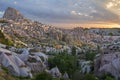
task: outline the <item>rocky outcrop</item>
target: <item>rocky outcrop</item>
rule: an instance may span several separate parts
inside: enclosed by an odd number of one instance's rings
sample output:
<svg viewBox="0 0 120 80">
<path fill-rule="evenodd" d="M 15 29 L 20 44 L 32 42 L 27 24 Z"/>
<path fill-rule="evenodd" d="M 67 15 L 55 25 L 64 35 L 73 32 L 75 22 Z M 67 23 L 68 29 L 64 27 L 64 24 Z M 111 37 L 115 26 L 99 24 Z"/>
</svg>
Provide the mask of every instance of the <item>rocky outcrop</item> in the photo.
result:
<svg viewBox="0 0 120 80">
<path fill-rule="evenodd" d="M 69 76 L 67 72 L 66 71 L 63 75 L 63 77 L 65 80 L 69 80 Z"/>
<path fill-rule="evenodd" d="M 17 10 L 13 8 L 9 7 L 5 10 L 5 12 L 3 18 L 10 20 L 15 20 L 13 21 L 17 20 L 24 19 L 24 16 Z"/>
<path fill-rule="evenodd" d="M 26 48 L 20 49 L 19 48 L 18 52 L 22 52 L 18 55 L 21 60 L 25 62 L 27 66 L 31 69 L 32 74 L 36 74 L 41 72 L 45 70 L 47 67 L 48 56 L 41 52 L 37 52 L 29 53 L 30 52 L 28 51 L 32 49 L 27 49 L 28 48 L 25 49 Z"/>
<path fill-rule="evenodd" d="M 88 32 L 81 28 L 69 29 L 62 29 L 56 28 L 52 26 L 44 24 L 41 23 L 36 21 L 32 21 L 28 19 L 24 19 L 24 16 L 17 10 L 13 8 L 8 7 L 5 12 L 5 13 L 3 17 L 4 18 L 8 20 L 8 21 L 9 22 L 4 25 L 2 25 L 2 31 L 9 35 L 11 36 L 9 37 L 16 38 L 14 39 L 19 40 L 24 43 L 30 44 L 34 43 L 35 44 L 44 43 L 48 44 L 48 43 L 56 47 L 56 44 L 67 44 L 65 43 L 72 45 L 77 45 L 81 46 L 82 40 L 86 41 L 90 41 L 94 39 L 99 39 L 100 37 L 100 36 L 93 33 Z M 14 21 L 11 21 L 12 20 Z"/>
<path fill-rule="evenodd" d="M 116 59 L 105 65 L 100 68 L 99 71 L 106 74 L 108 73 L 115 77 L 116 80 L 118 80 L 118 79 L 120 76 L 120 66 L 119 68 L 120 64 L 120 58 Z"/>
<path fill-rule="evenodd" d="M 101 76 L 103 74 L 110 74 L 115 77 L 116 80 L 120 77 L 120 66 L 119 68 L 120 64 L 120 52 L 116 52 L 112 53 L 102 54 L 94 60 L 94 70 L 95 74 L 98 74 L 96 75 Z"/>
<path fill-rule="evenodd" d="M 57 66 L 53 68 L 48 72 L 55 78 L 61 78 L 62 76 L 62 75 L 59 70 Z"/>
<path fill-rule="evenodd" d="M 81 60 L 79 62 L 80 66 L 81 64 L 80 68 L 81 68 L 80 72 L 83 73 L 89 73 L 91 70 L 91 61 L 87 61 Z"/>
<path fill-rule="evenodd" d="M 27 76 L 32 77 L 31 71 L 30 70 L 25 64 L 19 57 L 17 57 L 15 53 L 11 53 L 11 52 L 4 49 L 0 49 L 0 64 L 5 67 L 7 67 L 10 73 L 16 76 L 20 76 L 27 77 Z"/>
<path fill-rule="evenodd" d="M 29 55 L 27 62 L 26 61 L 27 66 L 29 66 L 33 74 L 35 74 L 39 73 L 43 71 L 47 68 L 47 63 L 48 57 L 44 54 L 40 52 L 36 53 L 32 53 L 31 55 Z"/>
<path fill-rule="evenodd" d="M 15 51 L 19 53 L 15 53 L 5 49 L 1 48 L 0 49 L 0 62 L 1 66 L 8 68 L 10 74 L 12 74 L 16 76 L 31 77 L 32 77 L 33 74 L 35 74 L 39 73 L 43 71 L 47 68 L 47 62 L 48 58 L 45 54 L 40 52 L 32 53 L 30 55 L 29 50 L 31 50 L 26 48 L 15 50 Z"/>
</svg>

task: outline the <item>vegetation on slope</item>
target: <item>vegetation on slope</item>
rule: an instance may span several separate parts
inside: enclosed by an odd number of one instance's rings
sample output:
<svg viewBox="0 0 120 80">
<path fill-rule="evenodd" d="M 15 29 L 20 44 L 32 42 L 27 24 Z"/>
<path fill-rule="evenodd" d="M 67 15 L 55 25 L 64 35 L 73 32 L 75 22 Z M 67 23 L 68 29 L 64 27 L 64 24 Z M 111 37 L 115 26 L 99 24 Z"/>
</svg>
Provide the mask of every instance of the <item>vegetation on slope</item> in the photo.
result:
<svg viewBox="0 0 120 80">
<path fill-rule="evenodd" d="M 4 34 L 3 34 L 1 30 L 0 31 L 0 43 L 7 45 L 10 45 L 8 46 L 13 45 L 13 42 L 9 39 L 6 38 Z"/>
<path fill-rule="evenodd" d="M 71 78 L 73 73 L 77 68 L 77 62 L 75 56 L 67 54 L 68 53 L 62 53 L 58 54 L 55 56 L 51 58 L 49 58 L 48 64 L 49 62 L 49 67 L 52 68 L 56 66 L 60 69 L 60 72 L 64 73 L 66 71 L 70 76 Z"/>
<path fill-rule="evenodd" d="M 8 74 L 6 70 L 4 70 L 0 69 L 0 80 L 16 80 L 13 76 L 9 75 Z"/>
</svg>

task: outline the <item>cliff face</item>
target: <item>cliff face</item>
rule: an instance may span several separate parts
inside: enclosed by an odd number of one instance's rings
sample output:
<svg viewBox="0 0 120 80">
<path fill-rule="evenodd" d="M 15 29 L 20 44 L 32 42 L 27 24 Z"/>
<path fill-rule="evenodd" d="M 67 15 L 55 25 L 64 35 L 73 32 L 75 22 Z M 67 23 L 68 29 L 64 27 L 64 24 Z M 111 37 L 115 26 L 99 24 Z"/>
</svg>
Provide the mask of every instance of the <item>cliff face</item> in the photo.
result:
<svg viewBox="0 0 120 80">
<path fill-rule="evenodd" d="M 13 8 L 9 7 L 8 7 L 5 12 L 3 16 L 3 18 L 10 20 L 15 20 L 13 21 L 17 20 L 25 18 L 24 17 L 19 11 Z"/>
</svg>

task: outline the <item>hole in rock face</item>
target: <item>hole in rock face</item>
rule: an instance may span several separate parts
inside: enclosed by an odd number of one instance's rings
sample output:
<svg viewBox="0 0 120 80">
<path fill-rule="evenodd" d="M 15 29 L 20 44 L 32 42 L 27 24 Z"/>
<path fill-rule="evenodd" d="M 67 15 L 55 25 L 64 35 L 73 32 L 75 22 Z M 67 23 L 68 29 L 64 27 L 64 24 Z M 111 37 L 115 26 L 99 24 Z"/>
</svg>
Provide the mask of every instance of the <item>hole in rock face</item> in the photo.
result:
<svg viewBox="0 0 120 80">
<path fill-rule="evenodd" d="M 21 51 L 16 51 L 16 53 L 21 54 L 23 53 L 22 49 Z"/>
<path fill-rule="evenodd" d="M 9 53 L 5 52 L 5 53 L 7 56 L 11 56 L 13 54 Z"/>
<path fill-rule="evenodd" d="M 23 64 L 20 66 L 18 67 L 24 68 L 22 67 L 27 67 L 27 66 Z"/>
<path fill-rule="evenodd" d="M 44 63 L 44 57 L 42 56 L 40 56 L 40 58 Z"/>
<path fill-rule="evenodd" d="M 32 54 L 29 55 L 34 56 L 35 54 L 30 53 Z"/>
<path fill-rule="evenodd" d="M 34 63 L 38 61 L 34 58 L 30 57 L 29 57 L 28 62 Z"/>
<path fill-rule="evenodd" d="M 108 52 L 104 52 L 104 54 L 110 54 Z"/>
</svg>

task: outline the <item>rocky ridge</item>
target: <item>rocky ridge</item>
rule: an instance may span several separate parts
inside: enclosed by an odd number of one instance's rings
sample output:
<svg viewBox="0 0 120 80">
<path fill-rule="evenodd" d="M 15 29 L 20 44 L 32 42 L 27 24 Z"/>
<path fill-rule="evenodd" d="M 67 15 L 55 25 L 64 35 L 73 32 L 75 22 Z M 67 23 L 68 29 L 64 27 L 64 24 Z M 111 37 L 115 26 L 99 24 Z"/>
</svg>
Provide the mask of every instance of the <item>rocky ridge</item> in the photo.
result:
<svg viewBox="0 0 120 80">
<path fill-rule="evenodd" d="M 13 8 L 9 7 L 8 7 L 5 12 L 3 16 L 3 18 L 5 18 L 9 20 L 15 20 L 16 21 L 24 19 L 24 16 L 17 10 Z"/>
<path fill-rule="evenodd" d="M 33 21 L 25 18 L 19 11 L 13 8 L 8 7 L 5 12 L 4 17 L 3 15 L 3 20 L 7 21 L 8 22 L 2 25 L 1 26 L 1 31 L 2 31 L 14 39 L 18 42 L 22 41 L 24 43 L 30 44 L 32 43 L 41 44 L 39 43 L 52 44 L 50 45 L 55 44 L 54 47 L 57 44 L 65 44 L 76 45 L 81 46 L 82 42 L 87 42 L 91 41 L 95 39 L 99 40 L 100 37 L 101 39 L 100 35 L 98 35 L 81 28 L 77 28 L 69 30 L 68 30 L 57 28 L 54 27 L 49 25 L 43 24 L 37 21 Z"/>
</svg>

